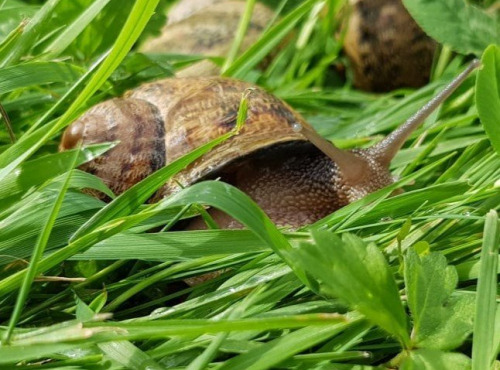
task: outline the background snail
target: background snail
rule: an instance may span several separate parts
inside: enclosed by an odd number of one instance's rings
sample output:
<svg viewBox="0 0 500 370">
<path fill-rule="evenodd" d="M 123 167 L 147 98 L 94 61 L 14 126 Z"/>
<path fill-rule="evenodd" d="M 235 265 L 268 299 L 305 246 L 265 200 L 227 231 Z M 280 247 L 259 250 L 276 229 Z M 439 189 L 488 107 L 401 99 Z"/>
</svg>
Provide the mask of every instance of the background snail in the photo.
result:
<svg viewBox="0 0 500 370">
<path fill-rule="evenodd" d="M 65 150 L 74 147 L 81 139 L 84 144 L 120 140 L 120 144 L 103 156 L 85 165 L 83 169 L 100 176 L 114 192 L 120 193 L 162 166 L 234 127 L 242 93 L 251 87 L 253 91 L 249 95 L 247 120 L 239 135 L 231 138 L 178 174 L 176 180 L 185 186 L 203 179 L 219 177 L 248 193 L 277 224 L 296 227 L 313 222 L 341 207 L 393 182 L 387 166 L 410 134 L 466 77 L 479 64 L 475 61 L 447 87 L 404 124 L 385 139 L 371 148 L 348 151 L 340 150 L 322 138 L 295 112 L 285 103 L 261 89 L 244 82 L 216 77 L 167 79 L 147 84 L 127 93 L 125 98 L 115 98 L 95 106 L 70 126 L 63 135 L 60 149 Z M 214 216 L 221 227 L 236 227 L 234 221 L 215 211 Z M 173 181 L 161 188 L 157 196 L 166 196 L 178 188 Z"/>
<path fill-rule="evenodd" d="M 434 54 L 437 44 L 429 37 L 423 31 L 411 17 L 400 0 L 349 0 L 346 35 L 344 42 L 344 49 L 354 73 L 354 86 L 369 91 L 388 91 L 402 87 L 419 87 L 428 82 Z M 180 0 L 169 10 L 168 21 L 159 37 L 147 41 L 140 49 L 146 52 L 160 52 L 225 57 L 231 46 L 240 19 L 245 9 L 245 1 L 229 0 Z M 257 40 L 261 33 L 273 18 L 274 14 L 271 9 L 260 3 L 256 3 L 249 28 L 241 48 L 246 49 Z M 218 75 L 221 69 L 211 61 L 206 60 L 179 71 L 177 76 L 203 76 Z"/>
<path fill-rule="evenodd" d="M 349 0 L 351 7 L 351 11 L 344 44 L 344 48 L 354 73 L 354 85 L 359 88 L 372 91 L 387 91 L 402 87 L 419 87 L 428 82 L 434 54 L 437 44 L 431 38 L 426 35 L 409 14 L 400 0 Z"/>
<path fill-rule="evenodd" d="M 149 40 L 141 46 L 140 50 L 146 52 L 165 52 L 175 54 L 200 55 L 212 57 L 222 57 L 226 56 L 231 47 L 242 15 L 245 9 L 245 2 L 239 1 L 204 0 L 199 2 L 191 1 L 182 1 L 169 11 L 168 23 L 164 27 L 160 36 Z M 254 7 L 251 20 L 241 46 L 242 49 L 246 49 L 255 42 L 274 16 L 274 12 L 266 6 L 257 2 Z M 218 75 L 220 71 L 219 66 L 209 60 L 204 60 L 181 70 L 176 75 L 180 77 Z"/>
</svg>

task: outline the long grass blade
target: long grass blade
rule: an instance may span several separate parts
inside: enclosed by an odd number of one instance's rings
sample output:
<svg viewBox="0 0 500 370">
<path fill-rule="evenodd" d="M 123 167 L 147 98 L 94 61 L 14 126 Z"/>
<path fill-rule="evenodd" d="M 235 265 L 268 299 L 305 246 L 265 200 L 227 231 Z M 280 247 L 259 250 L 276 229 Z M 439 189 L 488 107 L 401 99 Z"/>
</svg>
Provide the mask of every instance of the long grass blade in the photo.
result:
<svg viewBox="0 0 500 370">
<path fill-rule="evenodd" d="M 231 137 L 236 132 L 230 132 L 202 146 L 164 167 L 124 192 L 113 201 L 97 213 L 74 234 L 71 240 L 74 240 L 93 230 L 104 223 L 116 217 L 129 214 L 133 211 L 153 195 L 156 190 L 175 174 L 201 156 L 219 144 Z"/>
<path fill-rule="evenodd" d="M 241 77 L 262 60 L 298 22 L 301 18 L 305 16 L 318 1 L 319 0 L 307 0 L 300 5 L 284 17 L 281 21 L 271 28 L 253 45 L 237 59 L 231 65 L 224 73 L 223 76 Z"/>
<path fill-rule="evenodd" d="M 33 47 L 38 40 L 40 29 L 50 23 L 52 13 L 60 1 L 61 0 L 48 0 L 28 23 L 24 29 L 20 37 L 16 39 L 11 48 L 4 58 L 0 62 L 0 69 L 15 63 L 28 51 Z"/>
<path fill-rule="evenodd" d="M 55 57 L 62 53 L 71 43 L 89 24 L 102 10 L 109 2 L 111 0 L 95 0 L 89 7 L 84 10 L 76 20 L 66 27 L 64 29 L 44 50 L 44 57 L 47 59 Z"/>
<path fill-rule="evenodd" d="M 19 89 L 36 85 L 41 85 L 58 82 L 63 82 L 67 83 L 76 80 L 82 73 L 81 69 L 69 63 L 48 61 L 42 62 L 35 61 L 18 65 L 10 66 L 0 70 L 0 92 L 7 93 Z"/>
<path fill-rule="evenodd" d="M 476 302 L 476 309 L 474 323 L 473 345 L 472 352 L 472 370 L 489 369 L 492 367 L 492 361 L 497 357 L 494 339 L 496 325 L 495 325 L 497 306 L 496 298 L 497 292 L 497 281 L 498 257 L 500 242 L 500 225 L 497 212 L 492 209 L 486 216 L 486 220 L 484 228 L 483 246 L 481 252 L 481 257 L 480 261 L 481 265 L 479 275 Z"/>
<path fill-rule="evenodd" d="M 9 344 L 13 330 L 18 321 L 21 314 L 37 271 L 38 264 L 43 254 L 56 219 L 60 209 L 69 184 L 73 168 L 75 167 L 79 152 L 77 150 L 73 155 L 72 162 L 65 179 L 58 193 L 58 195 L 49 214 L 46 222 L 41 232 L 33 253 L 19 293 L 16 302 L 15 307 L 10 319 L 8 327 L 3 339 L 3 344 Z"/>
<path fill-rule="evenodd" d="M 0 104 L 0 114 L 4 122 L 6 129 L 9 134 L 9 135 L 11 142 L 11 143 L 15 143 L 16 139 L 13 129 L 12 124 L 9 117 L 2 104 Z"/>
<path fill-rule="evenodd" d="M 230 50 L 227 56 L 222 69 L 223 74 L 233 62 L 240 48 L 242 43 L 251 20 L 253 10 L 256 0 L 247 0 L 246 2 L 245 9 L 241 18 L 235 37 Z"/>
</svg>

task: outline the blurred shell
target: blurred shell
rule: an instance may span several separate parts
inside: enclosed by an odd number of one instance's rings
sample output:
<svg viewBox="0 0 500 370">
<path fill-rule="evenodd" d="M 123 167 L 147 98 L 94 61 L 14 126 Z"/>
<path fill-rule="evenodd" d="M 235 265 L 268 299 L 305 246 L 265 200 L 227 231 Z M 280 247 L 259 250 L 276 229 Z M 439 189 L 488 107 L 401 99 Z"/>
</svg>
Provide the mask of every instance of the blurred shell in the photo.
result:
<svg viewBox="0 0 500 370">
<path fill-rule="evenodd" d="M 217 3 L 219 3 L 228 0 L 180 0 L 175 3 L 168 11 L 168 16 L 167 25 L 175 23 L 187 18 L 205 8 Z"/>
<path fill-rule="evenodd" d="M 245 9 L 244 1 L 213 1 L 203 1 L 194 8 L 190 8 L 192 1 L 182 2 L 177 8 L 173 8 L 175 22 L 171 20 L 164 28 L 160 36 L 147 40 L 139 49 L 144 52 L 159 52 L 176 54 L 197 55 L 216 57 L 225 57 L 231 48 L 241 17 Z M 272 19 L 274 15 L 272 10 L 260 3 L 256 3 L 253 11 L 252 18 L 241 46 L 242 51 L 246 49 L 256 41 L 264 29 Z M 182 77 L 219 75 L 220 68 L 212 62 L 206 60 L 188 67 L 180 71 L 177 76 Z M 196 13 L 195 8 L 203 11 Z M 176 11 L 179 7 L 183 11 Z M 181 4 L 186 5 L 181 8 Z"/>
<path fill-rule="evenodd" d="M 411 17 L 400 0 L 350 0 L 351 12 L 344 47 L 354 72 L 354 83 L 356 87 L 370 91 L 388 91 L 403 87 L 420 87 L 428 82 L 434 54 L 437 45 L 435 41 L 428 37 Z"/>
</svg>

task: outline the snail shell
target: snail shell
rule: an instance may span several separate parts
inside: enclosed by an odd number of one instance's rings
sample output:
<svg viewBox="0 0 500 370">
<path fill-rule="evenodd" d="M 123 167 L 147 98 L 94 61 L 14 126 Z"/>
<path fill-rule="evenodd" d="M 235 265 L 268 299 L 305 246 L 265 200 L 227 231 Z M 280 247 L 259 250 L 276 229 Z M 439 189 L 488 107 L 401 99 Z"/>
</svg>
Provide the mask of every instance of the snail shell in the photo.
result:
<svg viewBox="0 0 500 370">
<path fill-rule="evenodd" d="M 436 42 L 426 35 L 409 14 L 400 0 L 350 0 L 351 10 L 345 41 L 344 48 L 354 72 L 354 85 L 361 89 L 371 91 L 388 91 L 403 87 L 419 87 L 424 85 L 428 82 L 434 54 L 437 46 Z"/>
<path fill-rule="evenodd" d="M 148 40 L 141 46 L 140 50 L 146 52 L 194 55 L 201 55 L 211 57 L 225 57 L 231 48 L 241 17 L 245 9 L 245 3 L 241 1 L 220 1 L 212 0 L 199 3 L 187 2 L 181 2 L 176 8 L 172 9 L 174 18 L 164 27 L 160 36 Z M 272 10 L 260 3 L 256 3 L 254 7 L 251 20 L 241 46 L 242 51 L 246 49 L 255 42 L 272 19 L 274 15 Z M 205 76 L 218 75 L 220 71 L 219 67 L 208 59 L 181 70 L 177 73 L 177 77 Z"/>
<path fill-rule="evenodd" d="M 232 130 L 235 126 L 242 94 L 251 87 L 248 97 L 249 105 L 246 123 L 238 134 L 220 145 L 181 173 L 175 180 L 184 185 L 188 185 L 221 168 L 233 160 L 274 144 L 305 139 L 302 135 L 292 130 L 290 126 L 297 122 L 304 126 L 308 125 L 301 116 L 281 100 L 257 87 L 241 81 L 223 78 L 199 78 L 166 79 L 145 84 L 125 94 L 125 98 L 115 98 L 94 106 L 66 130 L 60 146 L 61 151 L 74 147 L 80 138 L 86 144 L 120 140 L 120 144 L 103 156 L 85 165 L 84 169 L 102 178 L 112 191 L 119 194 L 154 171 L 198 147 Z M 170 194 L 178 186 L 171 181 L 160 192 L 159 196 Z"/>
<path fill-rule="evenodd" d="M 173 24 L 188 18 L 194 14 L 199 12 L 204 9 L 213 5 L 228 0 L 180 0 L 175 3 L 168 11 L 168 16 L 167 25 Z"/>
</svg>

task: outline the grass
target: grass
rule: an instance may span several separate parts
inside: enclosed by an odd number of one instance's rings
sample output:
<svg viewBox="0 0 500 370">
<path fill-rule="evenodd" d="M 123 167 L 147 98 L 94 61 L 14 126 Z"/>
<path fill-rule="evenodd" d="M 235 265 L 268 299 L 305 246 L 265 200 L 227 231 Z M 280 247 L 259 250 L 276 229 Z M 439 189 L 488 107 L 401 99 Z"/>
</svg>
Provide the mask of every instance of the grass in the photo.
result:
<svg viewBox="0 0 500 370">
<path fill-rule="evenodd" d="M 349 67 L 345 81 L 330 65 L 346 61 L 342 53 L 343 33 L 331 33 L 341 22 L 344 0 L 267 1 L 281 12 L 253 47 L 237 54 L 238 39 L 224 65 L 226 75 L 258 83 L 295 107 L 322 135 L 343 147 L 367 146 L 380 139 L 416 111 L 465 66 L 469 58 L 459 53 L 465 49 L 483 60 L 483 68 L 465 82 L 413 136 L 390 165 L 398 183 L 370 195 L 301 230 L 278 229 L 243 192 L 219 181 L 198 183 L 156 204 L 144 203 L 169 177 L 234 133 L 221 137 L 172 163 L 106 204 L 81 191 L 85 187 L 109 192 L 100 180 L 75 168 L 108 150 L 114 142 L 57 154 L 57 144 L 63 128 L 88 107 L 149 80 L 171 76 L 174 70 L 198 59 L 167 54 L 143 55 L 134 46 L 161 28 L 168 1 L 137 0 L 117 9 L 108 1 L 4 1 L 0 2 L 0 102 L 10 118 L 17 141 L 13 144 L 8 129 L 0 127 L 0 367 L 4 369 L 42 368 L 105 369 L 219 368 L 224 369 L 487 369 L 498 365 L 500 322 L 498 297 L 500 173 L 498 118 L 500 114 L 500 51 L 484 33 L 478 41 L 466 45 L 469 24 L 460 24 L 460 39 L 453 39 L 453 32 L 438 31 L 435 37 L 447 46 L 438 54 L 431 83 L 417 90 L 405 89 L 375 96 L 352 88 Z M 198 214 L 202 204 L 219 208 L 244 224 L 246 230 L 171 231 L 178 221 Z M 193 288 L 182 282 L 186 278 L 223 270 L 218 276 Z M 477 7 L 470 13 L 481 22 L 481 33 L 498 20 Z M 408 8 L 420 19 L 429 10 L 424 2 L 415 2 Z M 428 6 L 444 9 L 454 0 L 439 0 Z M 276 55 L 263 70 L 259 64 L 271 51 Z M 243 98 L 238 122 L 243 122 L 247 101 Z M 425 20 L 425 28 L 433 33 L 434 25 Z M 390 196 L 400 186 L 406 192 Z"/>
</svg>

